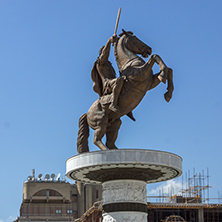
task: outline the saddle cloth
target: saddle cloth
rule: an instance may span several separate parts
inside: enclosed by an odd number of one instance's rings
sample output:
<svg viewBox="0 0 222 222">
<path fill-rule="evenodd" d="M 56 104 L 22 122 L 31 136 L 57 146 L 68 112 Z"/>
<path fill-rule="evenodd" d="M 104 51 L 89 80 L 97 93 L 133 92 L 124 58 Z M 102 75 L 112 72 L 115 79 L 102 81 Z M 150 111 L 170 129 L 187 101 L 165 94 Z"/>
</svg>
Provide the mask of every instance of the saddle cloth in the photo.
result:
<svg viewBox="0 0 222 222">
<path fill-rule="evenodd" d="M 99 103 L 100 101 L 101 105 L 105 105 L 111 103 L 112 101 L 112 94 L 107 94 L 109 95 L 103 95 L 103 96 L 99 98 Z"/>
</svg>

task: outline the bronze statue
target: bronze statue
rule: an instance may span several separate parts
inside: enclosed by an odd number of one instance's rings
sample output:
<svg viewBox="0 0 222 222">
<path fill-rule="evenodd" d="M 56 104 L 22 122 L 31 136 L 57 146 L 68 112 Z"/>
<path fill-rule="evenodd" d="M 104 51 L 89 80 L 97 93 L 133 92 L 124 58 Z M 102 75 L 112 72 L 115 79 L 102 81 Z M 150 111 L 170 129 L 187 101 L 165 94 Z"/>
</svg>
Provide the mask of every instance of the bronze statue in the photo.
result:
<svg viewBox="0 0 222 222">
<path fill-rule="evenodd" d="M 93 143 L 98 146 L 101 150 L 116 149 L 115 143 L 121 123 L 120 118 L 124 115 L 128 115 L 131 119 L 135 120 L 132 114 L 132 110 L 135 109 L 145 95 L 147 91 L 153 89 L 161 82 L 168 83 L 167 91 L 164 95 L 166 101 L 169 102 L 172 96 L 172 93 L 174 89 L 172 69 L 168 68 L 163 61 L 158 55 L 152 55 L 152 49 L 140 40 L 131 32 L 122 30 L 124 31 L 118 37 L 114 34 L 108 41 L 105 46 L 101 48 L 99 56 L 92 69 L 91 75 L 93 82 L 93 90 L 99 94 L 99 99 L 94 102 L 88 111 L 89 112 L 82 115 L 79 120 L 79 129 L 77 143 L 77 149 L 78 153 L 89 152 L 88 144 L 89 126 L 95 130 Z M 110 50 L 110 46 L 113 41 L 114 45 L 114 51 L 116 60 L 120 73 L 120 77 L 116 78 L 115 71 L 108 59 Z M 154 75 L 151 69 L 156 62 L 160 68 L 160 72 Z M 146 58 L 151 55 L 151 56 L 147 62 L 137 55 L 141 55 Z M 106 145 L 103 144 L 102 139 L 106 133 Z"/>
<path fill-rule="evenodd" d="M 116 74 L 114 69 L 111 64 L 108 60 L 110 52 L 110 45 L 116 41 L 117 36 L 115 35 L 108 40 L 105 46 L 101 47 L 98 58 L 94 64 L 91 74 L 91 78 L 92 78 L 94 84 L 93 87 L 94 91 L 98 93 L 101 99 L 106 100 L 108 98 L 104 96 L 112 93 L 112 97 L 110 102 L 109 109 L 115 112 L 117 112 L 121 113 L 117 104 L 118 98 L 122 88 L 124 79 L 121 77 L 116 78 Z M 109 104 L 109 101 L 104 102 Z"/>
</svg>

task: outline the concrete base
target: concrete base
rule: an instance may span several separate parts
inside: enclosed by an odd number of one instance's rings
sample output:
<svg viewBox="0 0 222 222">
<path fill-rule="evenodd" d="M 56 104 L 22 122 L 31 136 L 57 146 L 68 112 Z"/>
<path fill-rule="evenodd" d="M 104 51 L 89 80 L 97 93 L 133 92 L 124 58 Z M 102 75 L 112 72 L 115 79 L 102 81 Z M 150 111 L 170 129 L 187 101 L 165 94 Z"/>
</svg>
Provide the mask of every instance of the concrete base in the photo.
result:
<svg viewBox="0 0 222 222">
<path fill-rule="evenodd" d="M 85 153 L 71 157 L 66 162 L 66 176 L 74 180 L 80 181 L 86 183 L 96 184 L 100 184 L 106 181 L 121 179 L 132 179 L 145 181 L 147 183 L 152 183 L 164 181 L 172 179 L 181 175 L 182 173 L 182 158 L 175 154 L 167 152 L 150 150 L 132 149 L 117 149 L 119 150 L 100 151 Z"/>
<path fill-rule="evenodd" d="M 114 181 L 109 181 L 102 183 L 103 191 L 103 222 L 106 221 L 147 221 L 147 201 L 146 194 L 147 196 L 146 183 L 147 182 L 135 180 L 112 180 Z"/>
<path fill-rule="evenodd" d="M 179 176 L 182 174 L 182 158 L 172 153 L 151 150 L 131 149 L 120 149 L 122 150 L 99 151 L 97 152 L 85 153 L 69 158 L 66 163 L 66 174 L 68 178 L 87 183 L 103 184 L 103 222 L 121 222 L 125 221 L 132 222 L 143 222 L 147 221 L 147 202 L 146 197 L 147 193 L 146 188 L 146 183 L 151 183 L 169 180 Z"/>
</svg>

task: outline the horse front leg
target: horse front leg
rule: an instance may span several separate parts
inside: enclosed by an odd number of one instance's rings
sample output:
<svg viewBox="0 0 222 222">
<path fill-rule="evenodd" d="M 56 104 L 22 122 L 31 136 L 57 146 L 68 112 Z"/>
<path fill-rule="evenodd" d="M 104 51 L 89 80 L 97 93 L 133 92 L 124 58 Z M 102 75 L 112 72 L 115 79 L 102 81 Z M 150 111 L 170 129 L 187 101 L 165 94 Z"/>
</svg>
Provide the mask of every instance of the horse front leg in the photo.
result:
<svg viewBox="0 0 222 222">
<path fill-rule="evenodd" d="M 168 85 L 167 90 L 168 90 L 164 95 L 165 100 L 168 102 L 169 102 L 172 97 L 173 89 L 174 91 L 173 78 L 173 70 L 169 68 L 168 72 L 168 76 L 167 81 Z"/>
<path fill-rule="evenodd" d="M 161 82 L 166 83 L 167 76 L 167 72 L 168 68 L 167 67 L 163 61 L 158 55 L 154 54 L 149 58 L 149 59 L 143 66 L 139 68 L 141 75 L 142 76 L 143 74 L 143 79 L 141 78 L 142 80 L 147 78 L 147 76 L 149 76 L 153 66 L 156 62 L 159 66 L 160 70 L 158 77 L 158 78 Z M 157 80 L 156 82 L 157 86 L 159 83 Z M 153 86 L 152 88 L 154 88 Z"/>
<path fill-rule="evenodd" d="M 161 58 L 160 56 L 156 55 L 152 55 L 147 63 L 151 65 L 152 67 L 155 62 L 159 65 L 160 69 L 160 72 L 154 75 L 153 78 L 153 82 L 150 89 L 154 88 L 155 87 L 161 82 L 166 83 L 166 79 L 167 80 L 168 87 L 167 85 L 167 91 L 164 95 L 165 100 L 168 102 L 169 102 L 172 97 L 173 89 L 174 91 L 173 78 L 173 72 L 171 68 L 168 68 Z"/>
<path fill-rule="evenodd" d="M 167 84 L 168 84 L 167 88 L 167 92 L 164 95 L 165 100 L 168 102 L 169 102 L 172 97 L 173 89 L 174 91 L 173 78 L 173 73 L 172 69 L 169 68 L 168 73 Z M 156 87 L 161 81 L 159 79 L 160 72 L 154 75 L 153 76 L 153 80 L 152 84 L 150 88 L 150 90 Z"/>
<path fill-rule="evenodd" d="M 159 55 L 155 54 L 153 55 L 152 55 L 150 59 L 151 59 L 159 65 L 160 69 L 160 73 L 158 77 L 159 80 L 165 84 L 167 79 L 168 79 L 168 68 L 165 63 L 164 63 L 162 59 Z"/>
</svg>

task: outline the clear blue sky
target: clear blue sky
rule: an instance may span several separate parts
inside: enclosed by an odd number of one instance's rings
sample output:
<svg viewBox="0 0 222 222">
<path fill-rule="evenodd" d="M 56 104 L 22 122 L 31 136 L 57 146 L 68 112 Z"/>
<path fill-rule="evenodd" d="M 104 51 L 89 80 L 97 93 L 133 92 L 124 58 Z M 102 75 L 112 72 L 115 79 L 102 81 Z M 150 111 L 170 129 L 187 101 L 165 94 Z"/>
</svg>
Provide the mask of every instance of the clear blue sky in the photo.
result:
<svg viewBox="0 0 222 222">
<path fill-rule="evenodd" d="M 28 0 L 0 0 L 0 9 L 0 142 L 1 153 L 0 158 L 1 181 L 0 186 L 0 221 L 8 222 L 17 217 L 22 199 L 22 188 L 23 182 L 34 167 L 36 174 L 57 173 L 65 174 L 65 161 L 71 156 L 76 154 L 76 138 L 78 130 L 78 120 L 81 114 L 85 113 L 98 96 L 92 89 L 90 74 L 93 63 L 97 57 L 99 49 L 113 33 L 118 9 L 121 5 L 122 9 L 118 32 L 123 28 L 134 32 L 139 38 L 152 47 L 154 53 L 160 55 L 169 67 L 174 70 L 175 93 L 170 103 L 166 103 L 163 96 L 166 87 L 163 83 L 148 93 L 140 104 L 134 111 L 135 123 L 126 117 L 122 118 L 122 124 L 116 145 L 120 148 L 145 148 L 173 152 L 183 157 L 183 168 L 184 172 L 195 168 L 197 172 L 201 172 L 209 167 L 210 172 L 211 196 L 216 198 L 218 191 L 222 191 L 221 165 L 222 111 L 221 89 L 222 79 L 221 69 L 222 53 L 222 1 L 164 0 L 153 1 L 147 0 L 110 1 L 98 0 L 91 1 L 57 0 L 50 1 Z M 89 141 L 91 151 L 98 150 L 92 143 L 92 135 Z M 113 54 L 110 60 L 115 64 Z"/>
</svg>

